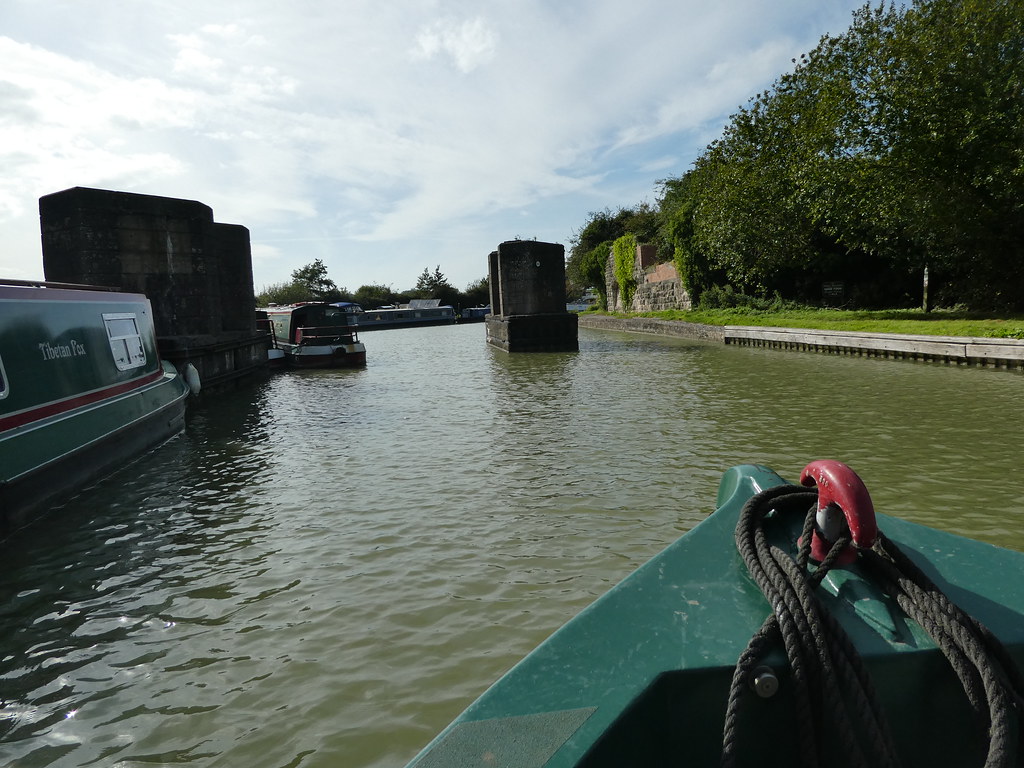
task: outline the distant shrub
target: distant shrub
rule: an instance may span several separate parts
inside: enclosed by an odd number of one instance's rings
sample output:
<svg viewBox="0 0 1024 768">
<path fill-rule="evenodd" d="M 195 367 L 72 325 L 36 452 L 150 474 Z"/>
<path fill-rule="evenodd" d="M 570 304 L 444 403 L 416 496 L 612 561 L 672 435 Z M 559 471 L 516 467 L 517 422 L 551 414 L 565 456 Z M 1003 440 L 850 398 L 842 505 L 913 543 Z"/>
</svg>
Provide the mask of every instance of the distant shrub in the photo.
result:
<svg viewBox="0 0 1024 768">
<path fill-rule="evenodd" d="M 719 309 L 744 309 L 762 312 L 776 312 L 804 308 L 799 303 L 783 300 L 777 291 L 772 297 L 758 297 L 738 292 L 730 285 L 722 286 L 712 285 L 701 293 L 697 308 L 702 310 Z"/>
</svg>

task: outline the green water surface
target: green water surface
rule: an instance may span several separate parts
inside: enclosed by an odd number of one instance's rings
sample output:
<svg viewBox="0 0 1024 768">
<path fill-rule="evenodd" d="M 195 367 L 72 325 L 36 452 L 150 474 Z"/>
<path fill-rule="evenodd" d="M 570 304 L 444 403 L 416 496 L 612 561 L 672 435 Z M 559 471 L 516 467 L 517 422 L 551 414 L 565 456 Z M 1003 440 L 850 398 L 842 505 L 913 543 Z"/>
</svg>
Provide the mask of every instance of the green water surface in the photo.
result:
<svg viewBox="0 0 1024 768">
<path fill-rule="evenodd" d="M 40 523 L 0 545 L 0 766 L 156 765 L 383 768 L 403 765 L 489 684 L 570 617 L 710 512 L 721 472 L 737 463 L 763 463 L 793 480 L 811 459 L 844 460 L 862 474 L 880 511 L 1023 550 L 1020 373 L 749 348 L 581 329 L 579 354 L 508 355 L 485 346 L 483 325 L 376 331 L 366 337 L 367 369 L 286 373 L 192 409 L 186 433 L 84 493 Z"/>
</svg>

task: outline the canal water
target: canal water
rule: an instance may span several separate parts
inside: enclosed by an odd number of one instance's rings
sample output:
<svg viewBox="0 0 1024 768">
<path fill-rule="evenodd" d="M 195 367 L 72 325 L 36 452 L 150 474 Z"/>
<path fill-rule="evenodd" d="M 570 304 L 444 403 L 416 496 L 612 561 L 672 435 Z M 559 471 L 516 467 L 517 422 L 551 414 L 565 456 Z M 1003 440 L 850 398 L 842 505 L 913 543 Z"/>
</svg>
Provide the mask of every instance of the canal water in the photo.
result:
<svg viewBox="0 0 1024 768">
<path fill-rule="evenodd" d="M 369 361 L 365 370 L 283 373 L 231 396 L 215 397 L 191 410 L 186 431 L 0 546 L 0 766 L 214 766 L 388 768 L 402 766 L 467 704 L 553 630 L 712 511 L 718 478 L 731 464 L 763 462 L 793 480 L 809 460 L 829 457 L 850 463 L 865 479 L 880 511 L 1023 550 L 1020 373 L 749 348 L 582 329 L 578 354 L 508 355 L 485 346 L 483 325 L 364 332 Z"/>
</svg>

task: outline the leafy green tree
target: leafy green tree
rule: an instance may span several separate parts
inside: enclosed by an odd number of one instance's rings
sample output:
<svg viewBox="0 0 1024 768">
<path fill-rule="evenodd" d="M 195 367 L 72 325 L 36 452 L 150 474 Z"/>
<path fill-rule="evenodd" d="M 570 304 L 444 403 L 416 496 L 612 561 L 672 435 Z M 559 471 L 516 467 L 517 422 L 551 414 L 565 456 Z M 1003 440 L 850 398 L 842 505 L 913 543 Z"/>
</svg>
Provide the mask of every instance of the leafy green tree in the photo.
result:
<svg viewBox="0 0 1024 768">
<path fill-rule="evenodd" d="M 609 253 L 607 247 L 611 242 L 621 235 L 620 226 L 609 209 L 599 212 L 590 212 L 588 221 L 572 236 L 570 252 L 566 260 L 566 279 L 581 292 L 589 287 L 596 288 L 603 300 L 605 296 L 605 265 Z M 600 256 L 593 252 L 604 243 L 603 261 L 599 268 L 595 268 L 595 261 L 600 261 Z"/>
<path fill-rule="evenodd" d="M 459 292 L 447 279 L 441 271 L 438 264 L 432 274 L 426 267 L 419 277 L 415 287 L 411 293 L 415 294 L 418 298 L 430 298 L 439 299 L 443 305 L 450 305 L 457 308 L 460 306 L 459 299 Z"/>
<path fill-rule="evenodd" d="M 819 226 L 805 200 L 808 157 L 815 153 L 805 140 L 807 116 L 814 103 L 813 90 L 803 86 L 801 66 L 795 73 L 781 78 L 770 92 L 759 94 L 733 117 L 720 139 L 712 143 L 698 160 L 688 184 L 686 206 L 681 207 L 672 221 L 676 236 L 684 236 L 682 259 L 691 278 L 721 272 L 731 284 L 747 292 L 764 295 L 776 290 L 793 291 L 796 279 L 815 271 L 816 243 L 824 240 Z"/>
<path fill-rule="evenodd" d="M 1024 308 L 1024 0 L 914 0 L 907 6 L 868 4 L 856 12 L 848 32 L 824 39 L 764 92 L 756 95 L 731 118 L 720 138 L 706 148 L 687 175 L 662 182 L 657 209 L 644 205 L 592 213 L 573 239 L 566 274 L 576 282 L 596 278 L 594 249 L 628 235 L 658 246 L 658 260 L 673 258 L 693 299 L 715 286 L 733 286 L 733 294 L 820 299 L 823 280 L 850 282 L 852 299 L 863 306 L 911 303 L 926 267 L 943 300 L 980 308 Z"/>
<path fill-rule="evenodd" d="M 606 280 L 608 263 L 611 252 L 612 241 L 604 241 L 585 254 L 579 264 L 579 273 L 582 278 L 582 286 L 595 289 L 598 293 L 600 308 L 608 309 L 607 284 Z"/>
<path fill-rule="evenodd" d="M 283 282 L 265 286 L 256 297 L 256 307 L 265 307 L 273 304 L 284 305 L 313 300 L 307 287 L 293 282 Z"/>
<path fill-rule="evenodd" d="M 351 300 L 351 295 L 343 288 L 339 289 L 327 275 L 327 269 L 320 259 L 293 271 L 291 275 L 292 279 L 291 283 L 280 283 L 266 286 L 256 298 L 257 306 L 266 306 L 271 303 L 282 305 L 310 301 L 329 301 L 334 302 Z"/>
<path fill-rule="evenodd" d="M 440 269 L 438 264 L 432 274 L 428 268 L 424 268 L 416 283 L 415 290 L 433 293 L 440 289 L 448 288 L 452 287 Z"/>
<path fill-rule="evenodd" d="M 700 202 L 694 218 L 696 239 L 738 286 L 771 286 L 771 276 L 822 273 L 871 264 L 875 283 L 907 284 L 908 276 L 929 266 L 947 277 L 947 300 L 966 300 L 974 306 L 1020 304 L 1024 291 L 1022 257 L 1024 189 L 1020 146 L 1024 146 L 1024 5 L 1018 0 L 918 0 L 910 9 L 864 6 L 845 35 L 825 39 L 787 75 L 735 117 L 718 144 L 708 150 L 702 170 L 708 196 Z"/>
<path fill-rule="evenodd" d="M 878 118 L 877 142 L 872 149 L 881 161 L 874 168 L 871 216 L 891 222 L 888 229 L 910 245 L 910 262 L 947 275 L 952 290 L 946 299 L 960 298 L 975 306 L 1005 307 L 1022 306 L 1024 293 L 1024 111 L 1024 4 L 1018 0 L 927 0 L 878 29 L 877 59 L 887 63 L 886 75 L 874 78 L 873 100 L 885 106 Z"/>
<path fill-rule="evenodd" d="M 490 303 L 489 277 L 485 276 L 468 284 L 465 290 L 460 297 L 461 305 L 465 307 L 485 306 Z"/>
<path fill-rule="evenodd" d="M 661 237 L 673 248 L 673 262 L 693 305 L 697 305 L 703 292 L 717 285 L 724 285 L 727 281 L 724 270 L 713 268 L 704 250 L 698 245 L 694 235 L 694 223 L 695 211 L 700 199 L 696 193 L 693 171 L 679 178 L 663 180 L 660 184 L 662 191 L 659 206 L 662 219 Z"/>
<path fill-rule="evenodd" d="M 633 208 L 621 208 L 614 214 L 608 208 L 603 211 L 590 213 L 587 223 L 572 236 L 570 254 L 567 265 L 569 271 L 578 270 L 578 264 L 586 255 L 599 245 L 606 242 L 611 242 L 628 233 L 634 234 L 640 243 L 657 243 L 660 239 L 660 214 L 658 209 L 647 203 L 641 203 Z M 670 251 L 665 260 L 671 257 Z"/>
<path fill-rule="evenodd" d="M 306 289 L 312 300 L 329 301 L 339 301 L 348 293 L 343 289 L 339 289 L 335 283 L 328 276 L 327 269 L 322 260 L 318 259 L 311 263 L 293 271 L 291 275 L 293 283 Z"/>
<path fill-rule="evenodd" d="M 618 216 L 614 215 L 607 207 L 604 211 L 590 213 L 587 222 L 571 237 L 570 264 L 579 259 L 603 242 L 610 242 L 625 233 L 621 219 L 624 209 L 620 210 Z"/>
<path fill-rule="evenodd" d="M 566 263 L 566 273 L 569 284 L 580 290 L 593 287 L 599 294 L 602 306 L 607 306 L 605 275 L 612 242 L 626 235 L 632 235 L 636 242 L 657 244 L 659 261 L 669 260 L 672 255 L 671 244 L 662 237 L 661 216 L 659 209 L 647 203 L 641 203 L 632 208 L 621 208 L 613 214 L 610 209 L 590 213 L 588 222 L 572 236 L 570 253 Z"/>
<path fill-rule="evenodd" d="M 364 308 L 375 308 L 396 303 L 397 297 L 389 285 L 372 284 L 360 286 L 356 291 L 354 295 L 354 301 Z"/>
</svg>

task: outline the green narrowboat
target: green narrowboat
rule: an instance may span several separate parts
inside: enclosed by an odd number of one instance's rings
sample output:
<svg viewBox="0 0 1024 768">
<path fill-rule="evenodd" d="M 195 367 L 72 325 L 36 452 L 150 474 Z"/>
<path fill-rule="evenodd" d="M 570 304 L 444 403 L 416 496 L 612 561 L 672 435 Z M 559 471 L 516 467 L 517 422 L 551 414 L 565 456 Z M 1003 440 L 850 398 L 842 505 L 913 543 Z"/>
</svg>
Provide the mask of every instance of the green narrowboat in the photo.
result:
<svg viewBox="0 0 1024 768">
<path fill-rule="evenodd" d="M 28 522 L 65 497 L 182 430 L 189 387 L 177 370 L 158 356 L 151 304 L 144 295 L 88 287 L 18 281 L 0 281 L 0 538 Z"/>
<path fill-rule="evenodd" d="M 287 306 L 272 306 L 257 310 L 259 314 L 265 314 L 270 325 L 271 337 L 271 348 L 282 351 L 285 364 L 290 367 L 301 368 L 323 368 L 360 367 L 366 364 L 366 347 L 358 340 L 358 305 L 351 303 L 306 302 Z"/>
<path fill-rule="evenodd" d="M 732 468 L 721 480 L 716 511 L 561 628 L 484 693 L 409 764 L 418 768 L 460 767 L 577 768 L 648 766 L 1014 766 L 1022 764 L 1021 737 L 1022 680 L 1018 669 L 1024 659 L 1024 555 L 880 514 L 876 515 L 861 480 L 844 464 L 826 461 L 809 464 L 794 486 L 766 467 L 749 465 Z"/>
</svg>

